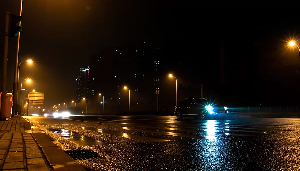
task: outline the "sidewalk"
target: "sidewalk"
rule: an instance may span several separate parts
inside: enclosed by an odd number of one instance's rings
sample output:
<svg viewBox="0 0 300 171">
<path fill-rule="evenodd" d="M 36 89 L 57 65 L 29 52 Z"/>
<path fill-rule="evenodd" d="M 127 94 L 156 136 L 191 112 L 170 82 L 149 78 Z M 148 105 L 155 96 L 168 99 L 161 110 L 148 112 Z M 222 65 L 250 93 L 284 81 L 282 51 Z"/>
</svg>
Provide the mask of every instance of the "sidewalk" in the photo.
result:
<svg viewBox="0 0 300 171">
<path fill-rule="evenodd" d="M 0 170 L 8 171 L 47 171 L 51 170 L 60 171 L 84 171 L 85 169 L 79 165 L 75 164 L 74 160 L 52 142 L 46 134 L 42 133 L 38 133 L 30 134 L 31 127 L 30 123 L 20 116 L 14 116 L 11 120 L 7 121 L 0 121 Z"/>
</svg>

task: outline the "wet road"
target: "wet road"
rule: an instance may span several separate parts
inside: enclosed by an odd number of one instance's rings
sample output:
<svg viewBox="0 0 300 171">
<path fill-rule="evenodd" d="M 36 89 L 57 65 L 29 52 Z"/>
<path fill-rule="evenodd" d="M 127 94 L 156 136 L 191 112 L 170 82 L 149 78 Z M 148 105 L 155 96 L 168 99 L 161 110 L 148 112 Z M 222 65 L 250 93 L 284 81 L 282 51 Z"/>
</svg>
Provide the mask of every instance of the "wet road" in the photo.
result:
<svg viewBox="0 0 300 171">
<path fill-rule="evenodd" d="M 96 160 L 82 160 L 81 163 L 95 170 L 164 170 L 300 170 L 300 148 L 299 137 L 300 119 L 270 118 L 238 118 L 230 120 L 197 120 L 191 117 L 181 121 L 176 121 L 174 116 L 140 116 L 102 117 L 98 116 L 83 119 L 75 118 L 56 119 L 49 117 L 26 117 L 33 123 L 32 132 L 38 132 L 46 129 L 60 136 L 65 137 L 66 141 L 71 141 L 80 146 L 88 146 L 106 159 Z"/>
</svg>

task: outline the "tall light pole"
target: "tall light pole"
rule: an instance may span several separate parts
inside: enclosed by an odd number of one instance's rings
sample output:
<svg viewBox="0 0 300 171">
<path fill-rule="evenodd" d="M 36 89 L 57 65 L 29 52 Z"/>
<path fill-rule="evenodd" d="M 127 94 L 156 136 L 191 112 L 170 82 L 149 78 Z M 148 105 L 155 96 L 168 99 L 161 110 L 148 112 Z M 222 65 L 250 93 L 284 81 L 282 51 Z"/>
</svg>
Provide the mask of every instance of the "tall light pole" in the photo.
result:
<svg viewBox="0 0 300 171">
<path fill-rule="evenodd" d="M 20 84 L 20 94 L 19 98 L 20 96 L 19 100 L 21 105 L 20 109 L 19 113 L 20 112 L 21 115 L 22 113 L 23 109 L 22 111 L 23 107 L 23 101 L 22 86 L 22 81 Z M 27 78 L 26 80 L 25 78 L 25 83 L 28 84 L 29 84 L 33 81 L 29 78 Z"/>
<path fill-rule="evenodd" d="M 99 97 L 101 97 L 101 95 L 102 95 L 102 109 L 103 107 L 102 111 L 103 109 L 103 114 L 104 112 L 104 95 L 103 95 L 101 93 L 97 94 L 99 95 Z M 101 98 L 98 98 L 100 99 L 101 99 Z M 101 104 L 101 103 L 100 102 L 100 104 Z M 100 108 L 100 110 L 101 110 L 101 109 Z"/>
<path fill-rule="evenodd" d="M 177 107 L 177 90 L 178 86 L 177 77 L 175 77 L 175 82 L 176 90 L 175 94 L 176 92 L 175 99 L 175 104 Z M 169 74 L 168 76 L 169 78 L 173 78 L 174 77 L 173 74 Z"/>
<path fill-rule="evenodd" d="M 87 109 L 88 111 L 87 106 L 87 100 L 84 96 L 83 99 L 85 102 L 86 113 L 87 115 Z"/>
<path fill-rule="evenodd" d="M 129 95 L 129 113 L 130 111 L 130 89 L 127 88 L 129 87 L 125 86 L 124 85 L 124 90 L 127 90 L 128 89 Z"/>
<path fill-rule="evenodd" d="M 17 37 L 17 49 L 15 65 L 14 77 L 13 90 L 13 108 L 12 115 L 13 117 L 16 113 L 18 109 L 17 110 L 18 102 L 18 69 L 19 61 L 18 63 L 19 56 L 19 52 L 20 36 L 20 32 L 18 32 Z M 19 16 L 22 16 L 22 10 L 23 0 L 20 0 L 20 11 Z M 21 22 L 19 22 L 19 26 L 21 26 Z"/>
<path fill-rule="evenodd" d="M 5 119 L 5 112 L 6 114 L 5 107 L 6 91 L 6 87 L 7 69 L 7 64 L 8 46 L 9 28 L 10 13 L 8 12 L 6 12 L 5 28 L 4 49 L 3 64 L 2 81 L 2 87 L 1 104 L 1 117 L 0 119 L 3 120 Z"/>
<path fill-rule="evenodd" d="M 18 108 L 17 113 L 20 113 L 22 108 L 23 107 L 19 104 L 23 104 L 22 103 L 21 95 L 22 83 L 20 83 L 19 78 L 20 72 L 20 68 L 22 64 L 26 63 L 31 65 L 33 62 L 33 60 L 32 59 L 28 59 L 24 62 L 19 63 L 17 71 L 17 79 L 18 95 L 16 96 L 18 100 Z M 27 79 L 26 82 L 29 83 L 31 82 L 31 79 Z"/>
<path fill-rule="evenodd" d="M 288 42 L 288 46 L 291 47 L 297 47 L 299 55 L 299 59 L 298 59 L 300 62 L 300 50 L 299 45 L 295 42 L 297 41 L 291 40 Z"/>
<path fill-rule="evenodd" d="M 104 113 L 104 103 L 105 105 L 104 100 L 104 94 L 103 97 L 103 115 Z"/>
</svg>

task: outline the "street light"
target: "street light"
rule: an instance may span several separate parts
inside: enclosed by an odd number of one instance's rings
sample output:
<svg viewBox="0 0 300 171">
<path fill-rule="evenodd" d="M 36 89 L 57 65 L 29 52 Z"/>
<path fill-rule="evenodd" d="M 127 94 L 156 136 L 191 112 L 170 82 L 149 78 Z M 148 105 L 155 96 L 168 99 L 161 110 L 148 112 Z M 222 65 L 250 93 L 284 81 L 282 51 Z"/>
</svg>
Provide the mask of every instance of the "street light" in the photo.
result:
<svg viewBox="0 0 300 171">
<path fill-rule="evenodd" d="M 102 104 L 103 106 L 102 105 L 103 109 L 103 114 L 104 112 L 104 95 L 102 96 L 103 98 L 103 102 L 99 104 Z M 103 94 L 99 93 L 99 95 L 98 93 L 99 97 Z"/>
<path fill-rule="evenodd" d="M 177 84 L 178 86 L 177 81 L 177 77 L 175 77 L 175 81 L 176 91 L 176 95 L 175 99 L 176 97 L 175 101 L 176 99 L 176 104 L 175 104 L 177 107 Z M 169 79 L 170 78 L 173 78 L 174 77 L 173 74 L 168 74 Z"/>
<path fill-rule="evenodd" d="M 129 113 L 130 111 L 130 89 L 126 86 L 124 86 L 124 90 L 127 90 L 128 88 L 129 96 Z"/>
<path fill-rule="evenodd" d="M 288 42 L 288 46 L 292 48 L 294 47 L 298 47 L 297 48 L 299 52 L 299 59 L 297 60 L 300 60 L 300 50 L 299 45 L 295 42 L 297 41 L 291 40 Z"/>
<path fill-rule="evenodd" d="M 23 108 L 22 109 L 23 103 L 23 95 L 22 90 L 24 90 L 26 89 L 22 89 L 22 84 L 23 86 L 22 82 L 23 83 L 22 81 L 20 84 L 20 92 L 19 96 L 20 108 L 19 107 L 20 112 L 19 110 L 20 114 L 22 114 Z M 24 81 L 24 83 L 28 84 L 32 83 L 32 80 L 30 78 L 26 78 Z M 28 113 L 27 114 L 28 116 Z"/>
<path fill-rule="evenodd" d="M 15 87 L 14 85 L 13 89 L 14 87 L 13 105 L 14 103 L 13 107 L 13 111 L 12 114 L 14 115 L 16 112 L 19 113 L 21 112 L 21 105 L 20 107 L 21 101 L 20 95 L 21 93 L 21 87 L 19 79 L 20 72 L 20 68 L 22 64 L 26 63 L 27 64 L 32 64 L 33 62 L 33 60 L 31 59 L 27 59 L 27 60 L 18 64 L 17 69 L 16 82 L 14 82 Z"/>
<path fill-rule="evenodd" d="M 85 97 L 83 97 L 82 100 L 85 100 L 86 112 L 87 114 L 87 101 Z"/>
<path fill-rule="evenodd" d="M 31 83 L 31 79 L 29 78 L 27 78 L 26 81 L 27 83 Z M 22 88 L 22 87 L 21 86 L 21 88 Z"/>
</svg>

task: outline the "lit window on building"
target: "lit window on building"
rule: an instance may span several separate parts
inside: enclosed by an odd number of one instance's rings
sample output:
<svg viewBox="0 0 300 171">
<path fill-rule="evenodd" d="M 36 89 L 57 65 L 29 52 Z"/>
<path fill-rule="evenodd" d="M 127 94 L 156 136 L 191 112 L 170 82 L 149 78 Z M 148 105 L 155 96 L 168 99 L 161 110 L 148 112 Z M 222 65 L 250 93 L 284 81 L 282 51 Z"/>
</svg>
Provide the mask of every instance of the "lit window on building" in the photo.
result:
<svg viewBox="0 0 300 171">
<path fill-rule="evenodd" d="M 94 81 L 94 78 L 93 79 Z"/>
<path fill-rule="evenodd" d="M 137 106 L 139 104 L 137 101 Z"/>
<path fill-rule="evenodd" d="M 119 99 L 120 101 L 120 98 Z"/>
<path fill-rule="evenodd" d="M 157 79 L 158 81 L 160 80 L 158 79 Z"/>
<path fill-rule="evenodd" d="M 118 51 L 117 49 L 116 51 Z"/>
<path fill-rule="evenodd" d="M 122 54 L 121 52 L 120 55 Z"/>
<path fill-rule="evenodd" d="M 118 76 L 113 76 L 116 78 Z"/>
<path fill-rule="evenodd" d="M 136 52 L 137 54 L 137 49 Z"/>
<path fill-rule="evenodd" d="M 101 56 L 100 59 L 102 58 Z"/>
</svg>

